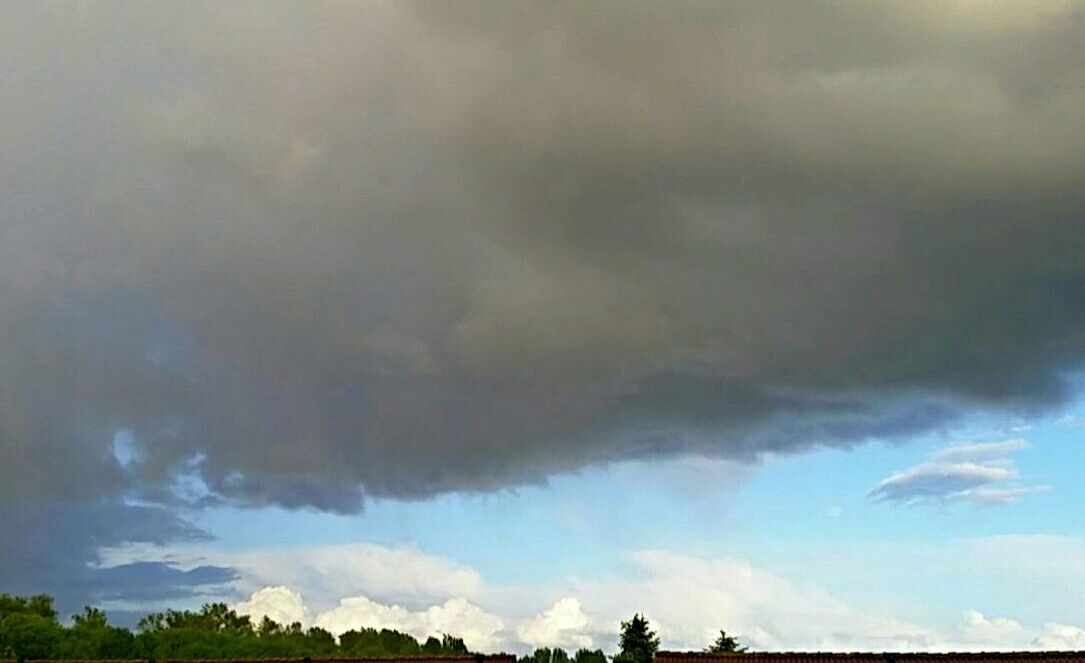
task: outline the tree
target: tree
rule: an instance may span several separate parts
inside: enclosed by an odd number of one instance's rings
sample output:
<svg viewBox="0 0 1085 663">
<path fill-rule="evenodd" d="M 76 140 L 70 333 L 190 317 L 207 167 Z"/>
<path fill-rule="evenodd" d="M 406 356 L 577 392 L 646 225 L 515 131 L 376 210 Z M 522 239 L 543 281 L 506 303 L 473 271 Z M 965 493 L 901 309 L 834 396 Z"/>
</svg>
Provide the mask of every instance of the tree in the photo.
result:
<svg viewBox="0 0 1085 663">
<path fill-rule="evenodd" d="M 573 663 L 607 663 L 607 658 L 605 654 L 601 649 L 591 650 L 585 648 L 581 648 L 575 652 L 573 659 Z"/>
<path fill-rule="evenodd" d="M 420 644 L 411 636 L 401 632 L 385 628 L 380 630 L 378 636 L 381 649 L 383 655 L 400 656 L 408 656 L 417 655 L 420 651 Z"/>
<path fill-rule="evenodd" d="M 470 653 L 462 638 L 452 636 L 448 634 L 443 634 L 441 641 L 441 650 L 443 655 L 466 655 Z"/>
<path fill-rule="evenodd" d="M 74 659 L 120 659 L 131 658 L 134 638 L 131 632 L 127 629 L 109 625 L 105 613 L 98 609 L 87 606 L 83 613 L 74 615 L 72 625 L 65 634 L 60 649 L 60 657 Z"/>
<path fill-rule="evenodd" d="M 204 604 L 199 612 L 170 610 L 163 613 L 152 613 L 141 619 L 138 626 L 141 631 L 154 632 L 172 629 L 190 629 L 208 632 L 225 633 L 240 636 L 253 635 L 254 631 L 250 617 L 239 615 L 224 603 Z"/>
<path fill-rule="evenodd" d="M 651 630 L 647 619 L 642 615 L 638 613 L 629 621 L 622 621 L 619 643 L 621 652 L 613 658 L 616 663 L 651 663 L 660 643 L 660 641 L 655 632 Z"/>
<path fill-rule="evenodd" d="M 56 620 L 58 615 L 53 606 L 53 597 L 43 594 L 26 597 L 15 596 L 0 592 L 0 620 L 11 614 L 33 614 L 49 619 Z"/>
<path fill-rule="evenodd" d="M 380 633 L 374 628 L 365 627 L 358 629 L 354 629 L 341 634 L 339 640 L 339 648 L 342 653 L 365 657 L 370 656 L 380 656 L 384 654 L 384 650 L 381 640 Z"/>
<path fill-rule="evenodd" d="M 0 656 L 14 658 L 20 661 L 28 659 L 46 659 L 55 657 L 64 634 L 63 629 L 56 621 L 35 614 L 17 613 L 5 617 L 0 623 Z"/>
<path fill-rule="evenodd" d="M 150 614 L 140 620 L 138 634 L 109 624 L 105 612 L 91 606 L 73 617 L 69 629 L 60 624 L 50 596 L 19 597 L 0 593 L 0 663 L 5 659 L 179 659 L 247 659 L 328 657 L 338 655 L 384 657 L 411 657 L 423 653 L 434 656 L 456 656 L 470 653 L 463 640 L 448 634 L 428 638 L 423 646 L 411 635 L 390 629 L 363 628 L 344 633 L 339 641 L 327 630 L 317 627 L 305 628 L 299 621 L 284 626 L 265 616 L 255 625 L 250 617 L 241 615 L 224 603 L 205 604 L 200 610 L 171 610 Z M 570 663 L 569 658 L 562 650 L 548 651 L 546 663 Z M 603 661 L 586 660 L 574 663 L 607 663 Z"/>
<path fill-rule="evenodd" d="M 424 654 L 433 656 L 440 654 L 441 646 L 440 640 L 433 636 L 429 636 L 422 646 L 422 651 Z"/>
<path fill-rule="evenodd" d="M 305 638 L 307 650 L 307 655 L 328 655 L 334 653 L 336 649 L 336 639 L 330 632 L 322 628 L 314 626 L 308 629 L 305 634 Z"/>
<path fill-rule="evenodd" d="M 552 649 L 548 648 L 537 648 L 531 655 L 521 658 L 518 663 L 569 663 L 570 659 L 565 649 L 557 648 Z"/>
<path fill-rule="evenodd" d="M 259 657 L 270 644 L 277 642 L 272 638 L 262 641 L 248 616 L 239 615 L 224 603 L 204 604 L 199 611 L 182 611 L 170 610 L 145 616 L 139 623 L 140 633 L 135 637 L 134 652 L 138 657 L 152 659 L 231 658 L 248 658 Z M 275 631 L 262 622 L 261 627 Z M 304 647 L 310 647 L 311 643 L 306 640 Z M 286 632 L 291 633 L 292 626 Z"/>
<path fill-rule="evenodd" d="M 748 650 L 745 646 L 741 646 L 737 639 L 727 634 L 725 630 L 721 630 L 716 640 L 706 651 L 709 653 L 744 653 Z"/>
<path fill-rule="evenodd" d="M 19 660 L 55 658 L 64 635 L 64 630 L 57 620 L 57 614 L 52 604 L 52 598 L 44 595 L 38 595 L 26 598 L 0 594 L 0 658 L 14 658 Z"/>
<path fill-rule="evenodd" d="M 299 621 L 285 626 L 278 623 L 265 615 L 255 629 L 256 642 L 253 648 L 260 656 L 290 658 L 304 657 L 310 655 L 311 651 L 305 631 Z"/>
</svg>

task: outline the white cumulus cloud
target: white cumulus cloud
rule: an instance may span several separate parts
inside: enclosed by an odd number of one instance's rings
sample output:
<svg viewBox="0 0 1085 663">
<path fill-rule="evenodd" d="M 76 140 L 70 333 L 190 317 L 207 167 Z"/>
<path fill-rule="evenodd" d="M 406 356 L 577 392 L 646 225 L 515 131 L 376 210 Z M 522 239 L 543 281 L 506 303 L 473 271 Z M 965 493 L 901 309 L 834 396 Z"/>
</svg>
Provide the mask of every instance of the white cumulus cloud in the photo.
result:
<svg viewBox="0 0 1085 663">
<path fill-rule="evenodd" d="M 463 638 L 466 645 L 473 650 L 492 651 L 501 647 L 504 643 L 502 632 L 506 626 L 501 618 L 487 612 L 464 598 L 455 598 L 421 611 L 411 611 L 397 605 L 384 605 L 363 596 L 343 598 L 337 607 L 323 613 L 316 618 L 315 625 L 325 629 L 338 636 L 346 631 L 363 627 L 395 629 L 406 632 L 420 640 L 432 635 L 448 634 Z"/>
<path fill-rule="evenodd" d="M 967 650 L 979 645 L 981 649 L 987 645 L 1004 646 L 1011 643 L 1016 649 L 1022 647 L 1035 637 L 1017 621 L 1006 618 L 989 618 L 979 611 L 971 610 L 964 614 L 964 623 L 956 633 L 959 644 L 954 645 L 954 650 Z"/>
<path fill-rule="evenodd" d="M 574 597 L 565 597 L 556 602 L 553 606 L 541 614 L 524 622 L 518 630 L 519 640 L 524 643 L 540 647 L 547 646 L 552 647 L 557 646 L 573 650 L 592 647 L 593 640 L 590 634 L 590 619 L 583 611 L 580 601 Z"/>
<path fill-rule="evenodd" d="M 301 595 L 285 586 L 271 586 L 255 591 L 249 600 L 237 604 L 233 607 L 238 614 L 251 616 L 256 623 L 266 616 L 281 624 L 290 624 L 296 622 L 307 623 L 308 612 Z"/>
<path fill-rule="evenodd" d="M 1085 650 L 1085 630 L 1076 626 L 1057 623 L 1049 623 L 1044 626 L 1043 631 L 1035 638 L 1034 643 L 1037 648 L 1047 650 L 1069 650 L 1078 651 Z"/>
</svg>

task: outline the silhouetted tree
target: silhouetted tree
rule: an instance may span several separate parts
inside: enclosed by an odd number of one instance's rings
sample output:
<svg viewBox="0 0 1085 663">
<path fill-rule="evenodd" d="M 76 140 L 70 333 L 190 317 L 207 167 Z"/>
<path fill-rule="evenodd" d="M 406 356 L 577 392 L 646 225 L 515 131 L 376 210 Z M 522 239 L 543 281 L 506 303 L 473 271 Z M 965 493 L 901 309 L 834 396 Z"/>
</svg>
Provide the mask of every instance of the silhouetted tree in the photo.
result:
<svg viewBox="0 0 1085 663">
<path fill-rule="evenodd" d="M 651 663 L 661 641 L 651 629 L 647 620 L 643 615 L 638 613 L 629 621 L 621 621 L 621 631 L 619 640 L 620 652 L 614 658 L 615 663 Z"/>
<path fill-rule="evenodd" d="M 725 630 L 721 630 L 715 641 L 706 651 L 709 653 L 743 653 L 747 651 L 746 647 L 741 645 L 737 639 L 727 634 Z"/>
</svg>

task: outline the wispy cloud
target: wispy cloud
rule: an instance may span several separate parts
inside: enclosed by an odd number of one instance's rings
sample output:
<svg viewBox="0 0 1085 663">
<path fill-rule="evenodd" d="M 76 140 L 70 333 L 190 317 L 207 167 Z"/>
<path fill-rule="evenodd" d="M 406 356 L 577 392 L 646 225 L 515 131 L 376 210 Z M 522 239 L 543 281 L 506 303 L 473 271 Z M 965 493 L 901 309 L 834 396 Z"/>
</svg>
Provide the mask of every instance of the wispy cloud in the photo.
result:
<svg viewBox="0 0 1085 663">
<path fill-rule="evenodd" d="M 1009 439 L 1004 441 L 972 443 L 959 443 L 948 446 L 931 454 L 932 459 L 944 461 L 986 461 L 1003 458 L 1014 452 L 1030 449 L 1031 445 L 1025 439 Z"/>
<path fill-rule="evenodd" d="M 1050 486 L 1036 485 L 1021 485 L 1018 481 L 1018 472 L 1009 455 L 1030 448 L 1029 442 L 1021 439 L 1010 439 L 1005 441 L 955 444 L 931 453 L 926 461 L 907 469 L 896 472 L 880 481 L 868 494 L 872 500 L 914 504 L 926 502 L 969 502 L 988 505 L 1016 503 L 1025 495 L 1046 490 Z"/>
</svg>

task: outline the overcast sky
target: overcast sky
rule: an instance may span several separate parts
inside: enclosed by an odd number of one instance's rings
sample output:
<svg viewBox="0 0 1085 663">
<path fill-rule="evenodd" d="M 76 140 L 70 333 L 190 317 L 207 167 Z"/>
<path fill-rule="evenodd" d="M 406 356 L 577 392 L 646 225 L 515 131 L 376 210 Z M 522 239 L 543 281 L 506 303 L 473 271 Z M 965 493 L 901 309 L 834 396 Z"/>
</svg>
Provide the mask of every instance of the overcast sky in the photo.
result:
<svg viewBox="0 0 1085 663">
<path fill-rule="evenodd" d="M 1085 336 L 1085 3 L 1057 0 L 914 0 L 906 2 L 261 2 L 4 2 L 0 8 L 0 517 L 0 591 L 54 593 L 64 612 L 99 603 L 122 619 L 154 607 L 217 599 L 338 630 L 365 624 L 464 634 L 476 648 L 521 650 L 542 643 L 612 647 L 617 620 L 643 609 L 672 647 L 703 647 L 723 627 L 759 648 L 1084 648 L 1085 534 L 1080 380 Z"/>
</svg>

